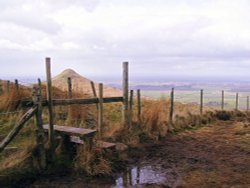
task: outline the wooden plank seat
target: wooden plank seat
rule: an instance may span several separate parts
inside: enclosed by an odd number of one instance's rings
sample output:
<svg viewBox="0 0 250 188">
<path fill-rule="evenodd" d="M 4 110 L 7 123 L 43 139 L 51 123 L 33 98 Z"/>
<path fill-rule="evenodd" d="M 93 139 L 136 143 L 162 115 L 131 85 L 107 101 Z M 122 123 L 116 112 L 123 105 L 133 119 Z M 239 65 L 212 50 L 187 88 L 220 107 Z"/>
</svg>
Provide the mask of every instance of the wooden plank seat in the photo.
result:
<svg viewBox="0 0 250 188">
<path fill-rule="evenodd" d="M 87 137 L 93 137 L 96 133 L 97 131 L 96 130 L 88 129 L 79 128 L 73 127 L 63 126 L 57 125 L 52 126 L 54 127 L 54 131 L 57 132 L 72 136 Z M 43 128 L 46 130 L 49 130 L 49 126 L 50 125 L 46 124 L 44 126 L 43 124 Z"/>
</svg>

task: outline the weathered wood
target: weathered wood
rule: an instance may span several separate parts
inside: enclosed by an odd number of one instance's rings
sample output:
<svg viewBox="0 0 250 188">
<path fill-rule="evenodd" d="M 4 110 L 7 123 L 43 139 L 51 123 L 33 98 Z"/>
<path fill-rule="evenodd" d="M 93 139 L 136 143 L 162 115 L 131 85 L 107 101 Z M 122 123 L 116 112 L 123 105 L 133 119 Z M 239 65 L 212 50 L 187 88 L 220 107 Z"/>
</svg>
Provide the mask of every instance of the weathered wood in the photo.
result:
<svg viewBox="0 0 250 188">
<path fill-rule="evenodd" d="M 54 131 L 60 133 L 72 136 L 89 137 L 93 137 L 97 131 L 95 130 L 87 129 L 72 127 L 56 125 L 54 125 Z M 49 126 L 50 125 L 46 124 L 44 126 L 43 124 L 43 129 L 48 130 L 49 130 Z"/>
<path fill-rule="evenodd" d="M 129 106 L 128 101 L 128 91 L 129 87 L 128 82 L 128 62 L 124 62 L 123 65 L 123 84 L 122 82 L 123 90 L 123 111 L 122 115 L 123 125 L 125 127 L 129 127 L 129 113 L 128 104 Z"/>
<path fill-rule="evenodd" d="M 92 98 L 88 99 L 54 99 L 53 101 L 53 105 L 55 106 L 59 105 L 63 105 L 80 104 L 95 104 L 99 103 L 99 99 L 97 98 Z M 103 98 L 103 103 L 122 102 L 123 102 L 123 98 L 121 97 L 106 97 L 108 98 Z"/>
<path fill-rule="evenodd" d="M 72 97 L 72 81 L 70 77 L 67 78 L 68 90 L 68 98 L 71 99 Z"/>
<path fill-rule="evenodd" d="M 235 110 L 238 110 L 238 106 L 239 96 L 237 92 L 236 95 L 236 99 Z"/>
<path fill-rule="evenodd" d="M 3 94 L 3 86 L 1 82 L 1 79 L 0 81 L 0 95 Z"/>
<path fill-rule="evenodd" d="M 98 132 L 100 138 L 102 136 L 103 128 L 103 85 L 101 82 L 99 85 L 99 96 L 98 111 Z"/>
<path fill-rule="evenodd" d="M 221 110 L 224 110 L 224 90 L 222 90 L 222 97 L 221 106 Z"/>
<path fill-rule="evenodd" d="M 137 91 L 137 121 L 140 122 L 141 120 L 141 93 L 139 89 Z"/>
<path fill-rule="evenodd" d="M 37 109 L 37 107 L 34 107 L 30 109 L 21 117 L 20 121 L 14 126 L 14 127 L 10 132 L 4 139 L 0 144 L 0 151 L 1 153 L 4 149 L 15 137 L 23 127 L 26 122 L 36 113 Z"/>
<path fill-rule="evenodd" d="M 246 108 L 248 112 L 249 110 L 249 96 L 247 96 L 247 108 Z"/>
<path fill-rule="evenodd" d="M 53 106 L 66 105 L 79 104 L 83 105 L 92 104 L 97 104 L 99 103 L 99 99 L 97 98 L 91 98 L 89 99 L 54 99 L 52 100 L 53 104 Z M 124 102 L 123 101 L 123 97 L 106 97 L 108 98 L 103 98 L 103 103 Z M 29 100 L 22 100 L 21 103 L 22 107 L 31 107 L 33 106 L 33 102 Z M 48 102 L 47 100 L 43 100 L 42 104 L 44 105 L 42 106 L 48 106 Z"/>
<path fill-rule="evenodd" d="M 55 147 L 54 138 L 53 121 L 53 109 L 52 92 L 52 87 L 51 70 L 51 60 L 48 56 L 45 60 L 46 62 L 46 68 L 47 86 L 47 92 L 48 108 L 49 118 L 48 116 L 49 122 L 49 142 L 51 154 L 51 157 L 53 160 L 54 156 Z"/>
<path fill-rule="evenodd" d="M 33 99 L 34 103 L 37 107 L 36 116 L 36 139 L 38 154 L 38 159 L 41 170 L 46 168 L 46 152 L 44 147 L 45 137 L 44 131 L 42 125 L 43 125 L 42 116 L 42 105 L 41 88 L 41 81 L 40 83 L 38 79 L 38 87 L 33 87 Z"/>
<path fill-rule="evenodd" d="M 19 92 L 19 84 L 17 79 L 15 79 L 15 86 L 16 92 Z"/>
<path fill-rule="evenodd" d="M 169 122 L 172 123 L 173 123 L 173 119 L 174 109 L 174 88 L 172 88 L 170 95 L 170 105 L 169 118 Z"/>
<path fill-rule="evenodd" d="M 200 115 L 204 114 L 203 113 L 203 89 L 201 89 L 200 92 Z"/>
<path fill-rule="evenodd" d="M 6 92 L 9 93 L 10 93 L 10 82 L 11 81 L 7 80 L 6 85 Z"/>
<path fill-rule="evenodd" d="M 96 142 L 96 146 L 103 149 L 115 149 L 116 145 L 117 144 L 113 143 L 102 141 L 101 142 L 100 140 Z"/>
<path fill-rule="evenodd" d="M 129 122 L 130 128 L 132 126 L 133 114 L 133 95 L 134 91 L 132 90 L 130 90 L 130 94 L 129 107 Z"/>
<path fill-rule="evenodd" d="M 104 149 L 115 149 L 116 145 L 115 143 L 105 142 L 106 141 L 97 140 L 99 141 L 95 141 L 97 142 L 95 143 L 97 147 Z M 70 136 L 70 141 L 77 144 L 82 145 L 84 145 L 85 142 L 78 136 Z"/>
<path fill-rule="evenodd" d="M 94 97 L 97 98 L 97 95 L 94 82 L 92 81 L 90 82 L 93 94 Z M 96 108 L 98 111 L 98 104 L 96 104 Z"/>
</svg>

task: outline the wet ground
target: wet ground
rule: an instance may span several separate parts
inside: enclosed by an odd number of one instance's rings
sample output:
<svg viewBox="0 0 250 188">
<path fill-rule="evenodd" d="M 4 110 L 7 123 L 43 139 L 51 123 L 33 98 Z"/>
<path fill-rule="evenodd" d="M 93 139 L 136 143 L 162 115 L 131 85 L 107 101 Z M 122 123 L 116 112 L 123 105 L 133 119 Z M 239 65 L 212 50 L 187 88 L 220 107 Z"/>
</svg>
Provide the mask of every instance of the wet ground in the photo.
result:
<svg viewBox="0 0 250 188">
<path fill-rule="evenodd" d="M 191 187 L 204 188 L 228 187 L 235 188 L 250 188 L 250 127 L 247 123 L 219 122 L 213 125 L 193 130 L 185 131 L 176 135 L 168 136 L 165 140 L 158 144 L 142 146 L 131 156 L 133 161 L 126 171 L 120 174 L 114 174 L 113 178 L 108 178 L 87 180 L 83 177 L 65 177 L 63 178 L 53 177 L 49 179 L 41 179 L 30 186 L 39 188 L 56 187 L 64 188 L 68 187 L 73 188 L 83 187 L 98 188 L 98 187 L 105 188 L 140 187 L 172 187 L 187 188 Z"/>
</svg>

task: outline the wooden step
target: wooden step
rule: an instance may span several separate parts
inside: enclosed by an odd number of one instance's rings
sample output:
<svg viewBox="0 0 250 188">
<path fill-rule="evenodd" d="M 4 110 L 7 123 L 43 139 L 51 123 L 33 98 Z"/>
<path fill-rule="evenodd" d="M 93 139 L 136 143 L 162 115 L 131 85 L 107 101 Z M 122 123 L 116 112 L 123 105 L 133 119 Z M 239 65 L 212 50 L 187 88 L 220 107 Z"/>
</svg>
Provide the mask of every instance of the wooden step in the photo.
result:
<svg viewBox="0 0 250 188">
<path fill-rule="evenodd" d="M 52 127 L 54 127 L 54 131 L 68 135 L 72 136 L 87 137 L 93 137 L 97 131 L 95 130 L 79 128 L 65 126 L 55 125 Z M 50 125 L 46 124 L 44 126 L 43 124 L 43 128 L 46 130 L 49 130 L 49 126 Z"/>
<path fill-rule="evenodd" d="M 100 140 L 96 142 L 95 145 L 100 148 L 105 149 L 115 149 L 116 145 L 117 144 L 101 141 Z M 84 143 L 84 141 L 79 138 L 81 137 L 75 136 L 70 136 L 70 141 L 74 143 L 83 145 Z"/>
<path fill-rule="evenodd" d="M 111 143 L 103 141 L 97 141 L 96 143 L 97 147 L 99 147 L 105 149 L 115 149 L 116 145 L 115 143 Z"/>
</svg>

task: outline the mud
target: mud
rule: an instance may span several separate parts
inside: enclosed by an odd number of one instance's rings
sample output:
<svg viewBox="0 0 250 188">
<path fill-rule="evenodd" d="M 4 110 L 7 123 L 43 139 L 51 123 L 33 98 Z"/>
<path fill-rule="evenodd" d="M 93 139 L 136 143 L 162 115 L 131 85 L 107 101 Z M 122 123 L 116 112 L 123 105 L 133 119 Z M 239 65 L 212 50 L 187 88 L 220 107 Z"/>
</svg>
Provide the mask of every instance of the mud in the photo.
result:
<svg viewBox="0 0 250 188">
<path fill-rule="evenodd" d="M 187 188 L 191 187 L 214 188 L 219 187 L 246 188 L 250 187 L 250 127 L 247 123 L 223 122 L 219 122 L 213 125 L 200 128 L 196 130 L 190 130 L 174 135 L 170 135 L 163 141 L 157 144 L 153 144 L 141 146 L 136 149 L 131 156 L 131 162 L 126 171 L 120 174 L 114 174 L 112 178 L 107 178 L 86 180 L 84 177 L 66 177 L 62 178 L 56 177 L 41 179 L 32 184 L 30 187 L 46 188 L 49 187 L 69 187 L 73 188 L 84 187 L 96 188 L 100 187 L 104 188 L 141 187 L 166 187 Z"/>
</svg>

